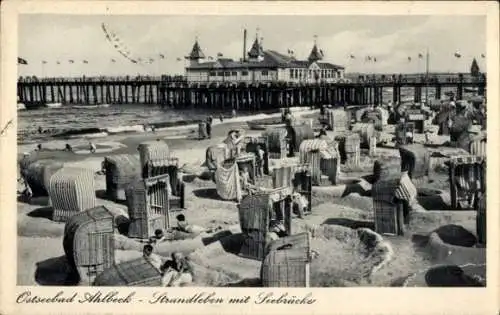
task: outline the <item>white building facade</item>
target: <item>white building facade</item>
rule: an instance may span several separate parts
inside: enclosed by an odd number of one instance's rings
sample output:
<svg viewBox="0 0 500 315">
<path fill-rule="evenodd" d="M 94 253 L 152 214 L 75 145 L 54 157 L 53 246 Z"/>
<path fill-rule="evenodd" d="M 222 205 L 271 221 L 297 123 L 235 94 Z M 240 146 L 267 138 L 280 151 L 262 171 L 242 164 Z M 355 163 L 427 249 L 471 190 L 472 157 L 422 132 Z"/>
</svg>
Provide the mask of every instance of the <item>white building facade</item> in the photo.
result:
<svg viewBox="0 0 500 315">
<path fill-rule="evenodd" d="M 223 82 L 239 83 L 274 82 L 315 83 L 331 83 L 342 82 L 344 79 L 344 67 L 326 62 L 322 62 L 323 57 L 322 53 L 315 44 L 307 60 L 298 60 L 291 56 L 287 56 L 271 50 L 264 51 L 260 42 L 256 39 L 252 47 L 248 53 L 248 58 L 245 60 L 236 61 L 226 58 L 220 58 L 214 61 L 204 62 L 205 57 L 197 41 L 196 41 L 190 54 L 185 58 L 189 61 L 186 70 L 186 77 L 188 82 L 208 83 Z"/>
</svg>

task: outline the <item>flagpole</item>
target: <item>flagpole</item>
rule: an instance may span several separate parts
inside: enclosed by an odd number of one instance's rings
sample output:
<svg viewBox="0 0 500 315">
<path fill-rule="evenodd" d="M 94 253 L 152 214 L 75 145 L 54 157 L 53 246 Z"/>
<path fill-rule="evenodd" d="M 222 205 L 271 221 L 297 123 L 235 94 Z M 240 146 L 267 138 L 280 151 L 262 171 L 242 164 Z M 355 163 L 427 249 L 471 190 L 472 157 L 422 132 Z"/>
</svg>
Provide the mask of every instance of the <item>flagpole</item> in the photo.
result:
<svg viewBox="0 0 500 315">
<path fill-rule="evenodd" d="M 427 46 L 426 53 L 426 77 L 425 75 L 426 81 L 426 99 L 425 103 L 428 104 L 429 104 L 428 95 L 428 89 L 429 71 L 429 50 Z"/>
</svg>

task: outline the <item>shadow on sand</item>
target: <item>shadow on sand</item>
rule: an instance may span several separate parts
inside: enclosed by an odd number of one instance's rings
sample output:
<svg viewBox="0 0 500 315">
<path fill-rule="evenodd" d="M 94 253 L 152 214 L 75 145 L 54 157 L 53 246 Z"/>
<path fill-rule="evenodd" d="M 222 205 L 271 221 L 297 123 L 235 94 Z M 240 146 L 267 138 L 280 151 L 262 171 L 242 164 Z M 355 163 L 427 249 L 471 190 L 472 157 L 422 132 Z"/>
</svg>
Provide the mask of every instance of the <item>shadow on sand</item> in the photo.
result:
<svg viewBox="0 0 500 315">
<path fill-rule="evenodd" d="M 36 263 L 35 280 L 39 285 L 54 286 L 72 286 L 77 285 L 78 281 L 72 273 L 68 264 L 65 256 L 59 256 L 61 257 L 52 258 Z"/>
<path fill-rule="evenodd" d="M 216 188 L 203 188 L 194 190 L 193 189 L 193 193 L 196 197 L 201 198 L 215 200 L 223 201 L 218 194 Z"/>
<path fill-rule="evenodd" d="M 96 196 L 97 198 L 113 202 L 119 204 L 127 206 L 127 204 L 126 200 L 120 199 L 116 200 L 109 197 L 104 189 L 99 189 L 101 190 L 96 190 Z"/>
<path fill-rule="evenodd" d="M 38 208 L 32 211 L 27 214 L 29 217 L 40 218 L 45 218 L 49 220 L 52 220 L 53 216 L 53 207 L 49 206 L 48 207 L 44 207 Z"/>
<path fill-rule="evenodd" d="M 353 229 L 364 228 L 368 228 L 373 230 L 375 229 L 374 222 L 368 221 L 363 221 L 355 220 L 344 218 L 330 218 L 325 220 L 322 224 L 331 225 L 338 225 L 346 227 Z"/>
</svg>

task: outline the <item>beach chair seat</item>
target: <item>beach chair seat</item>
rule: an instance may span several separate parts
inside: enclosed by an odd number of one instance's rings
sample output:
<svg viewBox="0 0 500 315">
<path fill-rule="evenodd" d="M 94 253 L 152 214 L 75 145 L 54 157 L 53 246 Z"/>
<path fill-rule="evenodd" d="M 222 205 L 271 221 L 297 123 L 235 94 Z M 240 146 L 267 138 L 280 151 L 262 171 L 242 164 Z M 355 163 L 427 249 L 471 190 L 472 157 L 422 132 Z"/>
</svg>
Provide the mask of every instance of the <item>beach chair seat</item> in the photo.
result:
<svg viewBox="0 0 500 315">
<path fill-rule="evenodd" d="M 449 169 L 450 195 L 451 195 L 451 205 L 453 209 L 473 209 L 479 193 L 484 193 L 486 190 L 486 158 L 479 156 L 458 156 L 450 159 L 446 164 Z"/>
<path fill-rule="evenodd" d="M 122 286 L 137 287 L 160 287 L 162 284 L 162 276 L 159 270 L 148 261 L 142 257 L 129 261 L 123 262 L 106 269 L 95 278 L 93 285 L 96 286 L 109 286 L 118 287 Z"/>
</svg>

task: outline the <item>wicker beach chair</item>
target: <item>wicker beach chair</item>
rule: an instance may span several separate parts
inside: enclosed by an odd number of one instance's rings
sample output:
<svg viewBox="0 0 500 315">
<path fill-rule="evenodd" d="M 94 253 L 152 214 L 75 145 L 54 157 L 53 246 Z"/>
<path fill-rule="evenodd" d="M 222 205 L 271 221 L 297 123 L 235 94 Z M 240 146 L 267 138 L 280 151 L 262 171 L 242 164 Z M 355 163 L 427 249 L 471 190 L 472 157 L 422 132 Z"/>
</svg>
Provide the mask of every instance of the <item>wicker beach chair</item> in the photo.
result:
<svg viewBox="0 0 500 315">
<path fill-rule="evenodd" d="M 339 149 L 340 163 L 351 166 L 359 166 L 360 162 L 360 134 L 353 132 L 349 132 L 342 135 L 338 135 L 335 139 L 339 142 Z"/>
<path fill-rule="evenodd" d="M 129 261 L 123 262 L 106 269 L 95 278 L 93 285 L 96 286 L 110 286 L 119 287 L 123 286 L 140 287 L 159 287 L 163 284 L 161 282 L 162 276 L 159 270 L 154 267 L 151 263 L 142 257 Z"/>
<path fill-rule="evenodd" d="M 250 180 L 254 181 L 256 177 L 256 159 L 255 154 L 251 153 L 242 153 L 235 157 L 236 158 L 226 160 L 225 164 L 228 165 L 236 162 L 240 171 L 242 170 L 244 166 L 246 166 L 250 175 Z"/>
<path fill-rule="evenodd" d="M 273 170 L 273 188 L 276 189 L 283 187 L 294 187 L 296 192 L 298 192 L 308 200 L 308 211 L 311 212 L 312 210 L 311 204 L 312 198 L 312 184 L 311 173 L 309 164 L 294 164 L 280 167 Z"/>
<path fill-rule="evenodd" d="M 486 159 L 479 156 L 459 156 L 452 158 L 446 163 L 449 168 L 449 179 L 450 185 L 451 205 L 453 209 L 473 209 L 479 193 L 483 193 L 486 192 Z"/>
<path fill-rule="evenodd" d="M 294 157 L 295 152 L 299 151 L 300 144 L 305 140 L 314 139 L 314 131 L 311 126 L 307 124 L 301 125 L 292 125 L 287 127 L 287 136 L 289 140 L 289 155 Z"/>
<path fill-rule="evenodd" d="M 270 175 L 269 164 L 269 157 L 270 153 L 269 150 L 268 138 L 263 136 L 248 136 L 243 139 L 242 144 L 243 150 L 248 154 L 253 154 L 257 155 L 257 148 L 260 144 L 260 146 L 264 152 L 264 157 L 262 162 L 263 170 L 264 175 Z"/>
<path fill-rule="evenodd" d="M 49 195 L 48 191 L 50 183 L 50 179 L 54 173 L 55 173 L 63 167 L 63 163 L 52 161 L 54 160 L 39 160 L 30 164 L 25 168 L 24 173 L 24 178 L 26 182 L 30 188 L 32 192 L 32 197 L 50 196 Z"/>
<path fill-rule="evenodd" d="M 350 126 L 350 118 L 348 114 L 345 110 L 341 109 L 327 109 L 326 114 L 328 118 L 328 122 L 329 128 L 335 132 L 344 132 L 349 130 Z"/>
<path fill-rule="evenodd" d="M 200 122 L 198 126 L 199 126 L 198 131 L 198 135 L 199 139 L 204 139 L 208 137 L 207 129 L 207 125 L 206 122 Z"/>
<path fill-rule="evenodd" d="M 352 132 L 358 133 L 360 136 L 360 147 L 363 148 L 369 149 L 370 145 L 370 142 L 375 135 L 375 131 L 374 124 L 370 123 L 358 123 L 354 125 L 353 124 Z"/>
<path fill-rule="evenodd" d="M 402 123 L 398 123 L 398 124 L 395 129 L 396 137 L 396 144 L 399 145 L 404 145 L 409 144 L 406 135 L 409 132 L 414 133 L 414 123 L 412 122 L 406 122 Z"/>
<path fill-rule="evenodd" d="M 270 241 L 266 236 L 269 231 L 270 223 L 271 218 L 284 222 L 287 235 L 291 235 L 291 199 L 292 187 L 281 187 L 273 190 L 245 196 L 241 201 L 239 205 L 239 219 L 240 225 L 244 238 L 244 242 L 240 251 L 241 256 L 247 258 L 261 260 L 265 257 L 266 251 Z"/>
<path fill-rule="evenodd" d="M 374 210 L 375 230 L 378 234 L 399 235 L 404 235 L 405 232 L 404 225 L 409 223 L 409 201 L 416 197 L 417 191 L 407 174 L 403 173 L 403 175 L 383 175 L 372 185 L 372 194 Z"/>
<path fill-rule="evenodd" d="M 104 166 L 106 174 L 106 195 L 112 200 L 126 200 L 125 191 L 126 187 L 136 179 L 141 176 L 141 164 L 140 160 L 137 156 L 129 154 L 122 154 L 105 157 L 104 160 Z"/>
<path fill-rule="evenodd" d="M 428 181 L 429 172 L 430 166 L 430 154 L 428 150 L 424 145 L 420 144 L 411 144 L 409 145 L 405 145 L 399 146 L 399 151 L 401 159 L 401 171 L 407 171 L 409 176 L 415 184 L 422 184 Z"/>
<path fill-rule="evenodd" d="M 114 245 L 113 241 L 114 229 L 114 219 L 112 214 L 105 206 L 99 206 L 94 208 L 83 211 L 71 217 L 66 223 L 64 232 L 63 245 L 64 250 L 68 263 L 76 274 L 78 274 L 81 283 L 91 284 L 97 274 L 110 267 L 114 264 Z"/>
<path fill-rule="evenodd" d="M 338 162 L 339 156 L 336 148 L 331 146 L 327 141 L 319 139 L 312 139 L 310 140 L 304 140 L 301 144 L 299 150 L 299 162 L 303 164 L 310 164 L 311 168 L 311 177 L 313 185 L 321 186 L 322 185 L 335 185 L 339 171 L 340 162 Z"/>
<path fill-rule="evenodd" d="M 425 112 L 420 109 L 415 108 L 411 108 L 406 110 L 405 115 L 406 121 L 410 123 L 413 123 L 414 127 L 414 132 L 417 133 L 424 133 L 425 125 L 424 121 L 425 122 L 427 118 Z"/>
<path fill-rule="evenodd" d="M 88 169 L 67 167 L 63 167 L 53 174 L 50 179 L 49 190 L 50 200 L 53 207 L 53 220 L 57 222 L 66 222 L 70 217 L 82 211 L 96 207 L 95 183 L 93 170 Z"/>
<path fill-rule="evenodd" d="M 269 251 L 263 261 L 261 269 L 261 277 L 263 287 L 310 287 L 310 263 L 311 259 L 310 236 L 308 232 L 282 238 L 272 242 L 269 245 Z"/>
<path fill-rule="evenodd" d="M 214 171 L 217 169 L 218 164 L 223 163 L 226 159 L 226 145 L 222 143 L 212 146 L 208 147 L 206 151 L 206 160 L 205 164 L 209 170 Z"/>
<path fill-rule="evenodd" d="M 170 152 L 169 147 L 164 141 L 147 141 L 139 144 L 138 148 L 140 156 L 140 160 L 142 171 L 142 177 L 145 178 L 152 177 L 166 173 L 166 169 L 165 169 L 168 164 L 170 156 Z"/>
<path fill-rule="evenodd" d="M 269 147 L 269 159 L 279 159 L 286 158 L 289 151 L 288 145 L 287 134 L 287 130 L 284 128 L 277 128 L 273 129 L 267 130 L 261 135 L 267 138 Z"/>
<path fill-rule="evenodd" d="M 470 143 L 469 147 L 469 151 L 471 155 L 480 156 L 484 158 L 486 158 L 487 148 L 487 139 L 485 138 L 477 138 L 479 139 L 475 139 Z"/>
<path fill-rule="evenodd" d="M 126 194 L 130 223 L 128 233 L 128 237 L 146 240 L 153 235 L 156 229 L 166 230 L 170 226 L 169 209 L 169 193 L 167 188 L 170 180 L 168 173 L 154 177 L 137 180 L 127 187 Z"/>
</svg>

